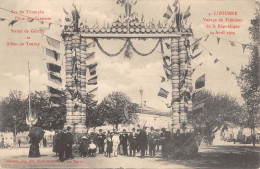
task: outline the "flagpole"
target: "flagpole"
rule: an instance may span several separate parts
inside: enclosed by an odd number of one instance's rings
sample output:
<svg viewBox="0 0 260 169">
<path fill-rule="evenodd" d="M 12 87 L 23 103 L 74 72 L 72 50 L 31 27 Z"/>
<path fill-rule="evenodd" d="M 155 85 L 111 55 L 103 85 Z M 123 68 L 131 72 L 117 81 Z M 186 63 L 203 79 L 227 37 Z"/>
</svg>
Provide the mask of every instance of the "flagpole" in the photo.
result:
<svg viewBox="0 0 260 169">
<path fill-rule="evenodd" d="M 29 114 L 28 112 L 29 117 L 31 116 L 31 105 L 30 92 L 30 65 L 28 60 L 28 68 L 29 82 L 29 96 L 28 94 L 29 102 L 29 110 L 28 108 Z M 28 118 L 30 119 L 28 120 L 29 122 L 28 126 L 29 124 L 29 132 L 31 129 L 31 123 L 30 125 L 31 121 L 30 120 L 32 119 Z"/>
</svg>

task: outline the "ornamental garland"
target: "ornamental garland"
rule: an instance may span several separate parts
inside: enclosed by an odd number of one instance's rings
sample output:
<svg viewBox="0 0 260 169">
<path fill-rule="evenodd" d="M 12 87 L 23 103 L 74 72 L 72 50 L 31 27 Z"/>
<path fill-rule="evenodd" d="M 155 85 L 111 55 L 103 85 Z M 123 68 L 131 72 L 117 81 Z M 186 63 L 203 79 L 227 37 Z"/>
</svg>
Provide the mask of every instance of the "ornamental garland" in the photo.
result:
<svg viewBox="0 0 260 169">
<path fill-rule="evenodd" d="M 122 52 L 126 47 L 127 45 L 131 45 L 130 46 L 133 50 L 133 51 L 139 55 L 144 56 L 146 56 L 152 54 L 158 46 L 160 44 L 162 44 L 162 39 L 159 39 L 155 46 L 150 52 L 146 53 L 142 53 L 137 50 L 134 46 L 132 42 L 131 43 L 130 39 L 127 39 L 124 44 L 122 48 L 117 52 L 113 54 L 109 53 L 106 51 L 104 49 L 99 42 L 98 39 L 93 39 L 96 41 L 97 45 L 101 51 L 103 53 L 108 56 L 112 57 L 117 56 L 122 53 Z"/>
<path fill-rule="evenodd" d="M 113 54 L 111 54 L 105 51 L 99 42 L 98 39 L 93 39 L 96 41 L 97 45 L 101 51 L 103 53 L 108 56 L 112 57 L 117 56 L 122 52 L 127 45 L 129 41 L 130 40 L 126 40 L 124 45 L 123 46 L 117 53 Z"/>
<path fill-rule="evenodd" d="M 152 54 L 158 46 L 161 41 L 161 40 L 160 38 L 155 46 L 150 52 L 146 53 L 142 53 L 138 51 L 137 50 L 133 45 L 133 43 L 129 40 L 130 45 L 135 53 L 139 54 L 137 55 L 146 56 Z"/>
</svg>

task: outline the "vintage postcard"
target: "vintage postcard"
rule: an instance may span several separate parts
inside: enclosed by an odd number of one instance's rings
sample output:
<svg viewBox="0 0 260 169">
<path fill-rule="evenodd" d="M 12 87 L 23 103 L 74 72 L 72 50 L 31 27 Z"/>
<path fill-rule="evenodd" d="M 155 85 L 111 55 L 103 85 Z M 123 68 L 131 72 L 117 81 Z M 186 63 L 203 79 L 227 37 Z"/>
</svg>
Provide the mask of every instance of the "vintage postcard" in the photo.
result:
<svg viewBox="0 0 260 169">
<path fill-rule="evenodd" d="M 259 168 L 260 162 L 260 27 L 260 0 L 77 0 L 0 0 L 0 168 L 165 168 Z"/>
</svg>

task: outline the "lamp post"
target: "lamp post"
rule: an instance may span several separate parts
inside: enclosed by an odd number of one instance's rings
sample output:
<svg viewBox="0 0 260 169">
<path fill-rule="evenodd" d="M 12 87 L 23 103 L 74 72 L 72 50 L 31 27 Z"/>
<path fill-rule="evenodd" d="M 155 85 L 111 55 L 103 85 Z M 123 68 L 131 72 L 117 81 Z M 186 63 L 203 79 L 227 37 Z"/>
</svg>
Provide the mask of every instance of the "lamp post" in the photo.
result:
<svg viewBox="0 0 260 169">
<path fill-rule="evenodd" d="M 143 109 L 142 97 L 143 95 L 143 89 L 141 87 L 140 91 L 141 99 L 141 113 L 142 115 Z"/>
<path fill-rule="evenodd" d="M 16 146 L 16 119 L 17 119 L 15 115 L 13 116 L 14 122 L 14 138 L 15 148 Z"/>
</svg>

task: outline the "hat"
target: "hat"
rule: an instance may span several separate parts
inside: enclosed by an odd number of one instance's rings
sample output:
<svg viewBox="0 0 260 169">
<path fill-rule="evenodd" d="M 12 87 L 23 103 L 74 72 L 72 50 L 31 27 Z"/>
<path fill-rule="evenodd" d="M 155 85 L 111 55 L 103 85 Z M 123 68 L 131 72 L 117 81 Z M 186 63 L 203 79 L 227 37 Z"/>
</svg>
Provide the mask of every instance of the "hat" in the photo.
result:
<svg viewBox="0 0 260 169">
<path fill-rule="evenodd" d="M 150 130 L 154 130 L 153 126 L 152 128 L 151 126 Z"/>
<path fill-rule="evenodd" d="M 67 128 L 68 132 L 71 128 L 69 125 Z"/>
<path fill-rule="evenodd" d="M 85 136 L 83 136 L 82 139 L 87 139 L 87 137 Z"/>
</svg>

